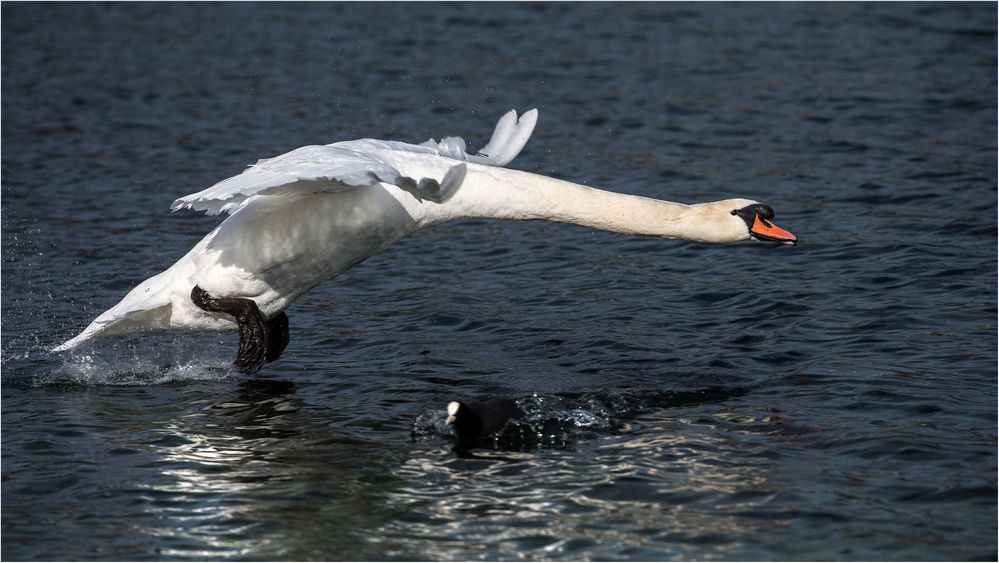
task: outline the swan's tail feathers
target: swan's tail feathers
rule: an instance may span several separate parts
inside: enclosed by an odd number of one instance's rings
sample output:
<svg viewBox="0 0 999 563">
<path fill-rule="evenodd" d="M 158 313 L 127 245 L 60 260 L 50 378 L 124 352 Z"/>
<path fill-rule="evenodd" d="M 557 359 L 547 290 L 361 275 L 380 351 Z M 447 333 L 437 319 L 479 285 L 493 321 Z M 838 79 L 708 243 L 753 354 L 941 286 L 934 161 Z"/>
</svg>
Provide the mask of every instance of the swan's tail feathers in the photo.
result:
<svg viewBox="0 0 999 563">
<path fill-rule="evenodd" d="M 420 144 L 438 151 L 445 156 L 473 163 L 496 166 L 504 166 L 513 160 L 521 151 L 529 139 L 535 127 L 538 117 L 538 109 L 531 109 L 518 118 L 516 111 L 511 110 L 502 116 L 497 123 L 489 142 L 474 154 L 467 154 L 465 141 L 460 137 L 446 137 L 438 142 L 432 139 Z"/>
<path fill-rule="evenodd" d="M 172 311 L 172 307 L 166 292 L 155 290 L 162 286 L 163 273 L 147 280 L 135 288 L 119 303 L 99 316 L 78 335 L 51 350 L 53 352 L 61 352 L 70 350 L 95 337 L 136 332 L 143 330 L 168 327 Z"/>
</svg>

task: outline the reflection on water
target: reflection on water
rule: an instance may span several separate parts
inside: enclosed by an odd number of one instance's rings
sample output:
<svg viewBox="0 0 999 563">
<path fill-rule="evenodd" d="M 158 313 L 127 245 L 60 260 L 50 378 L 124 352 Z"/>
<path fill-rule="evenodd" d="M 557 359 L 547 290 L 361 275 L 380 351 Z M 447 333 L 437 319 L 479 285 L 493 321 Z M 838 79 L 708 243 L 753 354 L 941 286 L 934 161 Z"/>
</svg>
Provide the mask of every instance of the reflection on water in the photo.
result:
<svg viewBox="0 0 999 563">
<path fill-rule="evenodd" d="M 378 532 L 404 539 L 395 555 L 418 552 L 433 558 L 499 558 L 514 552 L 526 552 L 535 557 L 553 556 L 607 558 L 624 556 L 642 559 L 688 558 L 707 549 L 713 558 L 746 552 L 739 538 L 769 523 L 731 513 L 751 513 L 771 501 L 775 488 L 770 476 L 781 473 L 779 461 L 758 453 L 766 449 L 742 438 L 719 443 L 714 429 L 695 419 L 677 418 L 667 424 L 657 417 L 645 422 L 662 426 L 649 433 L 605 437 L 588 446 L 582 456 L 558 450 L 546 450 L 530 454 L 507 452 L 498 460 L 485 453 L 471 460 L 455 458 L 446 450 L 417 451 L 394 473 L 414 484 L 394 492 L 388 500 L 405 507 L 409 516 Z M 613 515 L 609 521 L 594 522 L 594 515 Z M 747 457 L 758 462 L 746 464 Z"/>
<path fill-rule="evenodd" d="M 165 420 L 148 434 L 154 437 L 144 448 L 144 478 L 130 483 L 126 493 L 139 508 L 133 533 L 149 536 L 158 556 L 189 559 L 255 557 L 273 558 L 315 556 L 327 541 L 340 541 L 317 533 L 323 526 L 348 520 L 360 530 L 382 523 L 387 514 L 358 508 L 380 505 L 381 487 L 369 488 L 369 481 L 383 485 L 390 477 L 380 472 L 372 445 L 356 442 L 315 427 L 299 415 L 303 406 L 295 394 L 295 384 L 289 381 L 257 379 L 238 383 L 235 394 L 222 402 L 203 403 L 179 416 Z M 315 499 L 309 510 L 301 510 L 302 498 Z M 301 535 L 286 533 L 290 529 Z"/>
<path fill-rule="evenodd" d="M 162 556 L 187 558 L 242 557 L 252 553 L 269 552 L 275 549 L 258 514 L 275 512 L 275 506 L 266 500 L 273 495 L 275 487 L 285 488 L 296 480 L 299 469 L 275 461 L 285 446 L 292 444 L 297 431 L 291 418 L 299 409 L 293 396 L 294 384 L 285 381 L 253 380 L 239 383 L 237 395 L 225 402 L 207 405 L 166 422 L 154 433 L 159 436 L 148 446 L 154 459 L 146 464 L 158 469 L 159 476 L 136 484 L 135 495 L 149 505 L 147 509 L 158 514 L 161 525 L 143 531 L 157 538 Z"/>
</svg>

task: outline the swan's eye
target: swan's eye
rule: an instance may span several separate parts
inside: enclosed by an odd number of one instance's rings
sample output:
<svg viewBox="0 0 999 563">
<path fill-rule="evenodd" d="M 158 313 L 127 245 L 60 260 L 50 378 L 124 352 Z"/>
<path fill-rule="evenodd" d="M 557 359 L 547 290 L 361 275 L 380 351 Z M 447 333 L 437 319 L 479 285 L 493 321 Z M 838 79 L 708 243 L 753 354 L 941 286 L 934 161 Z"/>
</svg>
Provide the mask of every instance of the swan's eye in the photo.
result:
<svg viewBox="0 0 999 563">
<path fill-rule="evenodd" d="M 738 214 L 738 210 L 733 210 L 729 213 L 732 215 L 736 215 Z"/>
</svg>

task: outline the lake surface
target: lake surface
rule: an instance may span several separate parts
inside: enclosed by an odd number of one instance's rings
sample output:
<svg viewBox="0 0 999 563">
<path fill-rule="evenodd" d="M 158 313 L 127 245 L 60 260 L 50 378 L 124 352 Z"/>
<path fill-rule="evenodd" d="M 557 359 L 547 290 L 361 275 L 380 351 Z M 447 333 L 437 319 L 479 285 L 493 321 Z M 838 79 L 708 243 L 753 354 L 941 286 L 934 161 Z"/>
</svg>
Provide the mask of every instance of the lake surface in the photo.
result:
<svg viewBox="0 0 999 563">
<path fill-rule="evenodd" d="M 2 559 L 7 560 L 439 559 L 664 560 L 996 560 L 997 481 L 997 69 L 995 4 L 171 4 L 4 4 L 2 8 Z M 796 248 L 754 244 L 716 246 L 629 237 L 558 224 L 464 221 L 421 232 L 308 294 L 288 310 L 293 340 L 283 358 L 252 377 L 232 371 L 236 335 L 161 333 L 110 339 L 61 356 L 45 350 L 75 334 L 143 279 L 166 268 L 220 220 L 168 210 L 171 201 L 239 172 L 245 165 L 299 146 L 363 137 L 412 141 L 458 134 L 480 147 L 503 111 L 541 111 L 535 135 L 513 167 L 618 191 L 689 203 L 741 196 L 766 201 L 802 243 Z M 457 454 L 439 422 L 450 399 L 517 399 L 528 415 L 468 455 Z"/>
</svg>

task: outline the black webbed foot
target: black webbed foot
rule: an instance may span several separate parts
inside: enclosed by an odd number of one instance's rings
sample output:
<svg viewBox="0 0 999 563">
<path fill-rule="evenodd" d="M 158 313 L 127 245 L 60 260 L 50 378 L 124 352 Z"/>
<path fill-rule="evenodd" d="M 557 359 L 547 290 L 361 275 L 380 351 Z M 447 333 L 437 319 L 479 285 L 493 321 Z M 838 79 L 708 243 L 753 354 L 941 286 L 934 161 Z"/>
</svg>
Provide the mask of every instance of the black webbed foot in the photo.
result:
<svg viewBox="0 0 999 563">
<path fill-rule="evenodd" d="M 217 312 L 233 315 L 238 325 L 240 338 L 238 352 L 234 365 L 240 372 L 251 374 L 260 370 L 264 363 L 278 359 L 288 342 L 288 318 L 283 312 L 270 321 L 263 315 L 254 301 L 246 298 L 215 298 L 196 285 L 191 292 L 192 302 L 201 309 L 210 312 Z"/>
<path fill-rule="evenodd" d="M 266 318 L 259 310 L 254 301 L 246 299 L 248 304 L 241 306 L 239 313 L 235 315 L 239 328 L 239 347 L 234 365 L 241 373 L 252 374 L 258 372 L 266 361 L 269 336 Z"/>
<path fill-rule="evenodd" d="M 267 346 L 266 362 L 270 363 L 278 360 L 289 342 L 290 337 L 289 332 L 289 323 L 287 315 L 282 311 L 278 315 L 267 321 L 267 325 L 269 333 L 269 338 Z"/>
</svg>

